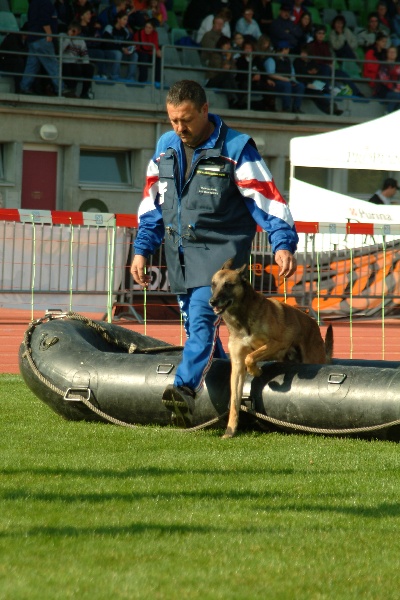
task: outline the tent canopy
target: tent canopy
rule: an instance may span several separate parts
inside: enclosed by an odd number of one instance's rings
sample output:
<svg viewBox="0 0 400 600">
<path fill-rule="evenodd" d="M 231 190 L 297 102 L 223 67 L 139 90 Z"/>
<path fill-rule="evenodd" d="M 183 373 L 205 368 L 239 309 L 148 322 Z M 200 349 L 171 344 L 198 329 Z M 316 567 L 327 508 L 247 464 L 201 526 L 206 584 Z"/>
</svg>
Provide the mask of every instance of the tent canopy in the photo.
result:
<svg viewBox="0 0 400 600">
<path fill-rule="evenodd" d="M 400 147 L 398 136 L 400 129 L 400 110 L 371 121 L 331 132 L 294 138 L 290 141 L 290 162 L 294 166 L 316 167 L 350 169 L 367 169 L 393 171 L 400 171 Z"/>
</svg>

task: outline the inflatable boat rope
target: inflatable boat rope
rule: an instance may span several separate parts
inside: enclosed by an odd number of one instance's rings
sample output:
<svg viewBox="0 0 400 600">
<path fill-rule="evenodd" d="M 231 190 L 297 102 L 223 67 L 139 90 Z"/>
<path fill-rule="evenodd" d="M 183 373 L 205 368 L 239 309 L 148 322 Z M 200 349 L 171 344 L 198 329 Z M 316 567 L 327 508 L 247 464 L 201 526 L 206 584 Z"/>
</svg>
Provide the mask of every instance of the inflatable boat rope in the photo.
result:
<svg viewBox="0 0 400 600">
<path fill-rule="evenodd" d="M 54 385 L 43 376 L 37 368 L 31 354 L 30 338 L 36 326 L 49 320 L 61 318 L 81 321 L 101 334 L 107 342 L 123 348 L 129 353 L 135 353 L 136 345 L 126 343 L 110 336 L 106 329 L 94 321 L 80 314 L 72 312 L 58 313 L 48 312 L 45 316 L 32 322 L 24 335 L 24 343 L 26 350 L 24 355 L 35 375 L 48 387 L 57 394 L 67 400 L 69 399 L 69 394 L 73 394 L 74 400 L 80 401 L 92 411 L 111 423 L 121 426 L 136 429 L 141 427 L 115 418 L 101 411 L 90 402 L 90 391 L 85 388 L 70 388 L 65 392 Z M 282 427 L 304 432 L 330 435 L 364 433 L 392 427 L 400 424 L 400 419 L 381 424 L 357 428 L 330 429 L 311 427 L 292 423 L 273 418 L 253 410 L 245 405 L 241 405 L 241 410 L 259 419 Z M 194 427 L 183 429 L 174 428 L 167 430 L 183 433 L 194 432 L 215 424 L 227 415 L 229 411 L 225 411 L 224 413 L 213 419 Z M 180 350 L 184 347 L 168 345 L 141 349 L 141 353 L 149 353 L 176 350 Z M 59 340 L 54 338 L 47 342 L 48 347 Z M 79 394 L 84 389 L 88 393 L 86 397 Z"/>
</svg>

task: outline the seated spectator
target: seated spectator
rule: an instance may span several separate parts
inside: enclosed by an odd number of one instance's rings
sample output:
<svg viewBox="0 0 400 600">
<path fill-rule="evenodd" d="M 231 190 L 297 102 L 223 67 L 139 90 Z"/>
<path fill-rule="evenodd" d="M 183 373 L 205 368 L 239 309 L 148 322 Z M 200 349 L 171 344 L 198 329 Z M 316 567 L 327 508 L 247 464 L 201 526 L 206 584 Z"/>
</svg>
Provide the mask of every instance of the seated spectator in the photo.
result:
<svg viewBox="0 0 400 600">
<path fill-rule="evenodd" d="M 152 20 L 148 20 L 145 24 L 143 28 L 134 33 L 134 41 L 141 43 L 137 45 L 136 50 L 138 57 L 138 82 L 144 82 L 148 81 L 148 65 L 153 63 L 153 54 L 155 51 L 155 81 L 160 82 L 160 68 L 161 50 L 159 46 L 158 35 Z"/>
<path fill-rule="evenodd" d="M 240 89 L 257 93 L 262 93 L 262 100 L 259 102 L 251 101 L 251 108 L 258 110 L 264 110 L 275 111 L 275 81 L 269 77 L 266 73 L 264 65 L 265 61 L 268 57 L 267 53 L 272 54 L 271 49 L 271 39 L 266 35 L 262 35 L 256 42 L 251 38 L 245 38 L 243 46 L 244 53 L 236 60 L 236 66 L 239 71 L 236 76 Z"/>
<path fill-rule="evenodd" d="M 109 67 L 109 63 L 106 62 L 112 59 L 112 54 L 110 50 L 104 47 L 101 36 L 101 28 L 97 21 L 93 19 L 93 14 L 91 8 L 87 8 L 83 7 L 80 16 L 78 20 L 80 24 L 81 28 L 80 36 L 84 38 L 87 48 L 89 57 L 92 61 L 97 71 L 95 78 L 104 79 L 108 79 Z"/>
<path fill-rule="evenodd" d="M 105 44 L 105 46 L 112 56 L 112 62 L 110 70 L 110 80 L 121 80 L 121 61 L 127 64 L 127 69 L 126 80 L 131 81 L 136 80 L 136 72 L 138 57 L 135 51 L 135 47 L 133 44 L 133 37 L 127 26 L 128 22 L 128 16 L 125 10 L 121 10 L 116 16 L 112 25 L 107 25 L 103 33 L 103 38 L 114 42 Z"/>
<path fill-rule="evenodd" d="M 314 37 L 314 27 L 310 13 L 304 12 L 297 26 L 300 34 L 298 44 L 294 50 L 294 54 L 299 54 L 304 45 L 313 41 Z"/>
<path fill-rule="evenodd" d="M 232 16 L 232 14 L 229 8 L 225 8 L 221 10 L 215 15 L 211 14 L 207 15 L 202 21 L 200 26 L 196 34 L 196 43 L 201 44 L 202 39 L 205 34 L 213 29 L 214 18 L 222 18 L 224 22 L 221 34 L 231 39 L 231 30 L 230 23 Z"/>
<path fill-rule="evenodd" d="M 378 32 L 376 36 L 376 42 L 365 52 L 365 61 L 363 65 L 363 77 L 370 80 L 369 85 L 375 90 L 375 81 L 378 76 L 379 67 L 381 62 L 386 60 L 386 54 L 387 38 L 386 34 L 382 32 Z"/>
<path fill-rule="evenodd" d="M 147 5 L 147 15 L 148 19 L 155 19 L 159 22 L 159 26 L 161 26 L 167 22 L 168 18 L 167 11 L 164 4 L 158 0 L 148 0 Z"/>
<path fill-rule="evenodd" d="M 326 32 L 326 25 L 317 25 L 315 28 L 315 39 L 307 45 L 307 50 L 309 55 L 319 66 L 321 75 L 330 80 L 332 79 L 332 73 L 334 76 L 335 80 L 349 86 L 352 94 L 356 96 L 363 97 L 362 93 L 351 79 L 348 73 L 342 69 L 334 69 L 335 58 L 332 51 L 329 43 L 325 40 Z"/>
<path fill-rule="evenodd" d="M 101 27 L 103 33 L 107 25 L 113 25 L 117 14 L 123 11 L 129 16 L 135 11 L 130 5 L 129 0 L 114 0 L 110 5 L 102 10 L 98 15 L 97 20 Z"/>
<path fill-rule="evenodd" d="M 206 32 L 203 36 L 200 43 L 201 47 L 207 50 L 215 48 L 218 41 L 222 35 L 222 31 L 225 23 L 223 17 L 215 16 L 213 20 L 212 30 Z M 201 59 L 204 65 L 207 65 L 210 57 L 210 52 L 205 51 L 201 53 Z"/>
<path fill-rule="evenodd" d="M 388 8 L 387 4 L 385 0 L 380 0 L 377 5 L 376 13 L 377 13 L 380 31 L 385 32 L 389 39 L 391 35 L 391 23 L 388 12 Z"/>
<path fill-rule="evenodd" d="M 258 0 L 251 4 L 254 10 L 254 16 L 261 30 L 262 34 L 270 35 L 270 27 L 272 23 L 273 19 L 272 3 L 271 0 Z"/>
<path fill-rule="evenodd" d="M 377 190 L 373 196 L 368 201 L 375 204 L 383 204 L 388 205 L 392 204 L 392 199 L 395 194 L 399 188 L 398 185 L 397 180 L 392 178 L 386 178 L 383 183 L 381 190 Z"/>
<path fill-rule="evenodd" d="M 357 36 L 357 42 L 359 47 L 365 51 L 372 46 L 375 42 L 377 33 L 381 31 L 379 23 L 378 16 L 376 12 L 372 12 L 368 14 L 367 23 L 367 27 L 358 31 Z"/>
<path fill-rule="evenodd" d="M 230 39 L 225 36 L 221 36 L 218 41 L 215 48 L 215 52 L 210 53 L 208 65 L 211 69 L 216 69 L 207 73 L 208 80 L 206 86 L 208 88 L 217 88 L 227 90 L 225 93 L 227 97 L 230 108 L 240 108 L 240 98 L 235 91 L 238 87 L 235 75 L 236 66 L 232 51 Z"/>
<path fill-rule="evenodd" d="M 73 5 L 73 13 L 74 15 L 73 20 L 78 20 L 79 22 L 80 16 L 84 10 L 89 10 L 92 12 L 92 16 L 93 20 L 96 20 L 97 18 L 93 3 L 89 0 L 74 0 Z"/>
<path fill-rule="evenodd" d="M 33 86 L 37 76 L 43 68 L 48 75 L 51 81 L 52 87 L 48 94 L 54 95 L 58 95 L 60 85 L 62 94 L 64 85 L 63 87 L 62 79 L 60 84 L 60 66 L 55 51 L 53 41 L 53 34 L 57 33 L 57 14 L 51 0 L 31 0 L 28 11 L 27 28 L 29 33 L 27 39 L 28 53 L 24 73 L 20 85 L 20 92 L 24 94 L 34 94 Z M 39 35 L 29 35 L 37 32 Z"/>
<path fill-rule="evenodd" d="M 19 93 L 21 79 L 25 69 L 27 48 L 27 35 L 22 32 L 27 30 L 27 23 L 25 23 L 21 29 L 21 33 L 17 32 L 7 32 L 0 44 L 0 72 L 10 73 L 14 79 L 14 88 L 15 93 Z"/>
<path fill-rule="evenodd" d="M 66 81 L 66 84 L 70 91 L 68 97 L 77 97 L 76 93 L 77 89 L 78 80 L 82 79 L 82 88 L 80 98 L 89 99 L 93 97 L 91 91 L 91 81 L 93 77 L 95 68 L 89 61 L 89 57 L 85 41 L 81 38 L 77 37 L 81 32 L 81 27 L 78 21 L 72 21 L 67 30 L 67 36 L 61 37 L 62 74 Z"/>
<path fill-rule="evenodd" d="M 254 18 L 254 10 L 250 7 L 243 10 L 243 16 L 237 20 L 235 31 L 242 34 L 244 36 L 250 36 L 257 40 L 262 34 L 262 33 L 258 24 Z"/>
<path fill-rule="evenodd" d="M 234 58 L 236 61 L 238 57 L 239 59 L 240 53 L 243 49 L 244 40 L 244 36 L 240 33 L 235 33 L 233 37 L 232 44 L 232 49 L 234 52 Z"/>
<path fill-rule="evenodd" d="M 300 56 L 295 59 L 293 64 L 297 80 L 303 84 L 305 88 L 305 94 L 309 96 L 320 110 L 326 114 L 331 114 L 331 101 L 327 96 L 329 93 L 329 82 L 324 80 L 320 69 L 320 65 L 310 58 L 305 45 L 300 52 Z M 339 116 L 343 113 L 334 102 L 332 107 L 334 115 Z"/>
<path fill-rule="evenodd" d="M 292 8 L 290 17 L 292 22 L 294 22 L 296 25 L 299 24 L 301 17 L 308 11 L 304 8 L 303 3 L 304 5 L 304 0 L 293 0 Z"/>
<path fill-rule="evenodd" d="M 291 50 L 297 49 L 302 33 L 301 30 L 292 22 L 290 17 L 291 11 L 291 7 L 289 4 L 283 3 L 280 8 L 278 17 L 272 21 L 270 28 L 270 34 L 272 43 L 275 48 L 277 48 L 279 43 L 284 41 L 288 43 Z"/>
<path fill-rule="evenodd" d="M 386 113 L 390 113 L 400 109 L 400 65 L 397 61 L 398 54 L 398 50 L 396 46 L 390 46 L 386 51 L 387 54 L 385 63 L 379 66 L 377 78 L 375 83 L 374 96 L 385 100 Z"/>
<path fill-rule="evenodd" d="M 357 39 L 353 32 L 347 27 L 345 18 L 341 15 L 337 15 L 333 20 L 331 26 L 331 30 L 329 34 L 329 38 L 330 44 L 337 58 L 356 60 L 356 56 L 355 52 L 358 46 Z"/>
<path fill-rule="evenodd" d="M 400 3 L 399 1 L 396 5 L 396 13 L 393 17 L 391 21 L 391 27 L 393 32 L 392 35 L 392 44 L 396 46 L 400 46 Z"/>
<path fill-rule="evenodd" d="M 280 95 L 282 103 L 282 108 L 283 112 L 302 113 L 301 108 L 304 92 L 304 84 L 296 80 L 294 68 L 288 55 L 290 51 L 289 41 L 281 40 L 278 44 L 275 55 L 268 58 L 265 63 L 266 72 L 275 83 L 275 92 Z"/>
</svg>

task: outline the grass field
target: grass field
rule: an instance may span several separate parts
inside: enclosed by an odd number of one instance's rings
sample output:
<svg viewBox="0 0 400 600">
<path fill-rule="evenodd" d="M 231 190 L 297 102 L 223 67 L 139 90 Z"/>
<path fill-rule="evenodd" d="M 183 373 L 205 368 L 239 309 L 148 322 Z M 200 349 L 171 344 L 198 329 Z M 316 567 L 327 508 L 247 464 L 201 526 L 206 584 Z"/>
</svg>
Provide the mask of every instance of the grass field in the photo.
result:
<svg viewBox="0 0 400 600">
<path fill-rule="evenodd" d="M 400 512 L 400 449 L 397 443 L 281 434 L 245 433 L 230 441 L 220 439 L 221 430 L 182 435 L 163 428 L 149 427 L 130 430 L 109 425 L 65 422 L 33 395 L 18 376 L 0 376 L 0 436 L 1 458 L 0 493 L 0 599 L 8 599 L 198 599 L 364 599 L 388 600 L 399 598 Z"/>
</svg>

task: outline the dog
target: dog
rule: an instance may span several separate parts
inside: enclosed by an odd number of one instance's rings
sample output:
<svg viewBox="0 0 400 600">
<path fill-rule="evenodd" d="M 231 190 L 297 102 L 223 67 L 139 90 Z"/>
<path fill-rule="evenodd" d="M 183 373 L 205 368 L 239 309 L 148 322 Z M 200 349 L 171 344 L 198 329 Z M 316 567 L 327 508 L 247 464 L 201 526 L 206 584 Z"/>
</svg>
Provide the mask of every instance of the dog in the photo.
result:
<svg viewBox="0 0 400 600">
<path fill-rule="evenodd" d="M 228 328 L 229 335 L 228 346 L 231 362 L 231 391 L 229 417 L 226 431 L 222 438 L 232 438 L 236 433 L 246 371 L 253 376 L 259 376 L 262 370 L 256 365 L 260 361 L 270 361 L 291 362 L 307 364 L 323 364 L 330 363 L 333 355 L 333 334 L 332 325 L 328 327 L 324 343 L 317 322 L 301 310 L 274 299 L 268 298 L 259 292 L 255 291 L 245 276 L 246 264 L 237 269 L 232 269 L 233 259 L 228 259 L 212 278 L 211 287 L 212 295 L 209 302 L 216 315 L 221 315 Z"/>
</svg>

